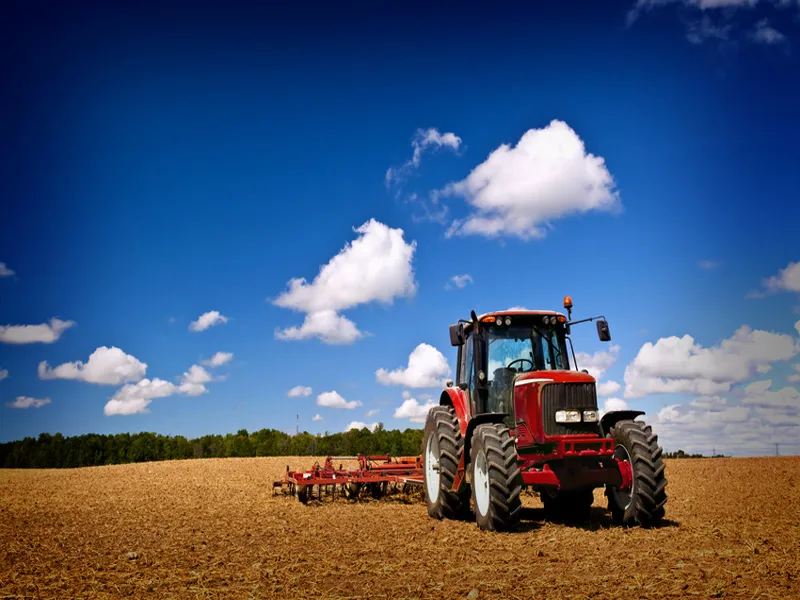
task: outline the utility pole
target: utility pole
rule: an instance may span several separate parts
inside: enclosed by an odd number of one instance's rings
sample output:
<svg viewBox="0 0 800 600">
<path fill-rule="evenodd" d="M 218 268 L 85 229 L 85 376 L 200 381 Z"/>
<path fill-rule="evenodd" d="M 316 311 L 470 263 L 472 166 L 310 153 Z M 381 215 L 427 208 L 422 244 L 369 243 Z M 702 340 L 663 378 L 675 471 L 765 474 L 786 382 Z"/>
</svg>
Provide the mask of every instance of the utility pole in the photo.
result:
<svg viewBox="0 0 800 600">
<path fill-rule="evenodd" d="M 776 456 L 779 456 L 779 443 L 775 443 L 776 452 Z"/>
<path fill-rule="evenodd" d="M 299 414 L 297 414 L 296 417 L 296 435 L 300 434 L 299 433 Z"/>
<path fill-rule="evenodd" d="M 712 458 L 716 456 L 715 447 L 712 447 Z"/>
</svg>

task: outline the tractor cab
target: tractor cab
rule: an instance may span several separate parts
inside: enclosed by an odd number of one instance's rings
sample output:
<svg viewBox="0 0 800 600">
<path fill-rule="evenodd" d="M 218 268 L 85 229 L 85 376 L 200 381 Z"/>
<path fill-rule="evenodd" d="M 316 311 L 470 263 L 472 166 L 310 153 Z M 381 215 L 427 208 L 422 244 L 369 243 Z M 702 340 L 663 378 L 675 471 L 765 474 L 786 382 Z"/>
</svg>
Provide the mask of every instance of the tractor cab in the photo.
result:
<svg viewBox="0 0 800 600">
<path fill-rule="evenodd" d="M 527 421 L 526 407 L 515 405 L 515 387 L 522 385 L 556 379 L 560 382 L 592 383 L 594 388 L 594 380 L 583 372 L 579 372 L 569 335 L 571 324 L 597 319 L 600 341 L 610 341 L 610 336 L 606 319 L 596 317 L 571 323 L 565 315 L 555 311 L 509 310 L 494 312 L 478 316 L 473 313 L 472 321 L 462 321 L 450 328 L 451 343 L 459 348 L 456 372 L 457 386 L 466 393 L 470 415 L 490 414 L 505 414 L 504 423 L 512 430 L 518 420 Z M 565 306 L 571 314 L 571 299 L 566 297 Z"/>
</svg>

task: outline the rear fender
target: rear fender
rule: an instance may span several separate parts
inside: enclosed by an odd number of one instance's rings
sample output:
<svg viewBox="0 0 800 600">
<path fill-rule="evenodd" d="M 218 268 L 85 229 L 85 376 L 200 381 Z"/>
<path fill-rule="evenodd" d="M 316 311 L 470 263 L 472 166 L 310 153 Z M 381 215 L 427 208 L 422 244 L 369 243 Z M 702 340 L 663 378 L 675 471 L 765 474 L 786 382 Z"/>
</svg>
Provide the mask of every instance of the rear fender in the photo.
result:
<svg viewBox="0 0 800 600">
<path fill-rule="evenodd" d="M 637 417 L 646 413 L 644 411 L 628 410 L 621 410 L 617 411 L 614 411 L 604 414 L 600 421 L 600 433 L 601 437 L 605 437 L 618 422 L 624 420 L 633 420 Z"/>
<path fill-rule="evenodd" d="M 441 393 L 439 404 L 441 406 L 451 406 L 455 411 L 459 424 L 460 431 L 463 437 L 466 433 L 468 420 L 469 416 L 467 408 L 466 396 L 461 388 L 452 387 L 448 387 Z"/>
</svg>

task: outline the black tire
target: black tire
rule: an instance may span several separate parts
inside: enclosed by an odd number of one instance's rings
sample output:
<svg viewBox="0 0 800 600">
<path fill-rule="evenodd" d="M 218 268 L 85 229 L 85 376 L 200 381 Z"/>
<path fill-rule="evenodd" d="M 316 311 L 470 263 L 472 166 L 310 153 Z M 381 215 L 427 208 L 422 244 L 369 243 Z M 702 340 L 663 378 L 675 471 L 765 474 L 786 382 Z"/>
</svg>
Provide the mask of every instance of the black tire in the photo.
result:
<svg viewBox="0 0 800 600">
<path fill-rule="evenodd" d="M 548 517 L 560 521 L 588 521 L 591 517 L 591 510 L 594 500 L 593 488 L 565 491 L 560 491 L 553 494 L 546 492 L 542 492 L 541 499 L 544 505 L 545 512 Z"/>
<path fill-rule="evenodd" d="M 469 485 L 459 494 L 450 492 L 463 451 L 463 442 L 454 408 L 445 406 L 439 406 L 431 409 L 428 414 L 424 431 L 422 452 L 423 462 L 427 461 L 429 444 L 438 464 L 438 487 L 432 479 L 431 484 L 436 490 L 435 495 L 428 490 L 429 479 L 427 463 L 423 469 L 423 490 L 429 516 L 436 519 L 460 519 L 469 513 Z"/>
<path fill-rule="evenodd" d="M 303 504 L 307 504 L 309 497 L 309 486 L 297 486 L 296 491 L 297 499 Z"/>
<path fill-rule="evenodd" d="M 667 501 L 666 489 L 665 465 L 662 459 L 662 449 L 658 444 L 658 436 L 653 433 L 650 426 L 638 421 L 626 420 L 617 423 L 610 432 L 615 444 L 615 457 L 629 460 L 633 473 L 633 484 L 631 489 L 626 492 L 612 486 L 606 488 L 609 509 L 615 521 L 626 526 L 650 526 L 661 520 L 665 514 L 665 505 Z"/>
<path fill-rule="evenodd" d="M 520 521 L 522 512 L 521 494 L 523 481 L 517 458 L 515 443 L 508 428 L 502 424 L 484 424 L 477 426 L 472 436 L 470 466 L 472 494 L 476 521 L 481 530 L 494 531 L 508 531 L 517 526 Z"/>
</svg>

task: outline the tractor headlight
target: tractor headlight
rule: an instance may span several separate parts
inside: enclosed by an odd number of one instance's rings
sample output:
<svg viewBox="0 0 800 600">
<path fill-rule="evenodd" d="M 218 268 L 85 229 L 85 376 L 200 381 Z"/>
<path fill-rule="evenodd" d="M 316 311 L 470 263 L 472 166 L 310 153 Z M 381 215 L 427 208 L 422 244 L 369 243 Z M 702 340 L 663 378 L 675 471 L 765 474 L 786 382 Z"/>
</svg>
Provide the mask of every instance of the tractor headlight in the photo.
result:
<svg viewBox="0 0 800 600">
<path fill-rule="evenodd" d="M 584 410 L 583 413 L 583 422 L 597 422 L 598 418 L 597 411 L 593 410 Z"/>
<path fill-rule="evenodd" d="M 580 411 L 576 410 L 562 410 L 556 412 L 555 417 L 556 422 L 563 423 L 581 422 L 581 415 Z"/>
<path fill-rule="evenodd" d="M 510 317 L 507 316 L 505 319 L 505 325 L 508 326 L 511 324 L 511 320 Z"/>
</svg>

